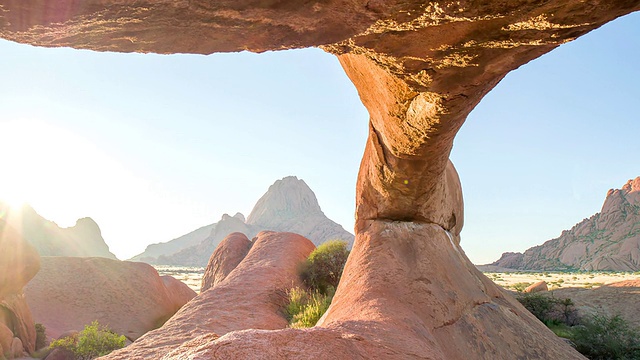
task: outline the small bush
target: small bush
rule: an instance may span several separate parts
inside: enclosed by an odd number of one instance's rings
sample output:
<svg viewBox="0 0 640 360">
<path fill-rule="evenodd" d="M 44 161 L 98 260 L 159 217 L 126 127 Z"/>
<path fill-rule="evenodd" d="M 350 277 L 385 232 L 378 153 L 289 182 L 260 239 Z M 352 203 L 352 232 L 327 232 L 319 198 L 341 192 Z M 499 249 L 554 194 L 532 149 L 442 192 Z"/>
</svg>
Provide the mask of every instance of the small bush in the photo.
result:
<svg viewBox="0 0 640 360">
<path fill-rule="evenodd" d="M 341 240 L 330 240 L 320 245 L 310 254 L 308 258 L 301 267 L 300 274 L 303 281 L 310 289 L 316 290 L 323 294 L 327 294 L 328 289 L 337 287 L 349 254 L 346 242 Z"/>
<path fill-rule="evenodd" d="M 35 350 L 39 350 L 47 346 L 46 341 L 46 329 L 44 325 L 40 323 L 36 323 L 35 326 L 36 333 L 36 337 Z"/>
<path fill-rule="evenodd" d="M 541 321 L 546 324 L 565 324 L 571 326 L 575 324 L 578 319 L 577 312 L 571 299 L 559 299 L 540 293 L 524 293 L 517 297 L 517 300 L 528 310 Z"/>
<path fill-rule="evenodd" d="M 511 286 L 514 290 L 521 293 L 522 291 L 523 293 L 525 289 L 531 285 L 533 284 L 529 282 L 518 282 L 520 283 L 516 283 Z"/>
<path fill-rule="evenodd" d="M 286 309 L 288 319 L 292 328 L 304 328 L 313 327 L 323 315 L 331 304 L 334 292 L 332 287 L 326 295 L 316 291 L 309 292 L 299 288 L 293 288 L 289 293 L 289 304 Z"/>
<path fill-rule="evenodd" d="M 76 359 L 83 360 L 87 360 L 106 355 L 115 350 L 124 347 L 126 339 L 123 335 L 114 334 L 107 326 L 101 326 L 96 320 L 89 325 L 85 326 L 84 330 L 74 336 L 60 339 L 53 341 L 50 345 L 51 349 L 58 347 L 65 348 L 74 353 Z"/>
<path fill-rule="evenodd" d="M 590 359 L 595 360 L 623 360 L 640 359 L 640 334 L 638 330 L 633 328 L 623 319 L 619 316 L 608 317 L 604 315 L 599 314 L 583 319 L 582 324 L 573 328 L 573 334 L 571 339 L 575 344 L 577 350 Z"/>
</svg>

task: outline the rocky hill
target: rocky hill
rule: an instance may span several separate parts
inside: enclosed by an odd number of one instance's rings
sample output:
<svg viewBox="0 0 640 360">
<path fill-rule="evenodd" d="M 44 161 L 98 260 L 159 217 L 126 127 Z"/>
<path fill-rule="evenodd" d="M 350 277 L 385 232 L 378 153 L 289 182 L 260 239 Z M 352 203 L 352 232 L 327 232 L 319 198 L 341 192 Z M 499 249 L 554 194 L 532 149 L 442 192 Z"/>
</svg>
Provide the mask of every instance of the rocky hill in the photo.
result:
<svg viewBox="0 0 640 360">
<path fill-rule="evenodd" d="M 244 234 L 251 239 L 261 231 L 266 230 L 297 233 L 309 239 L 316 245 L 331 239 L 341 239 L 347 241 L 351 247 L 355 236 L 348 232 L 340 225 L 331 220 L 323 213 L 313 192 L 304 181 L 294 176 L 289 176 L 275 182 L 257 202 L 247 219 L 240 212 L 233 216 L 224 214 L 219 222 L 208 225 L 183 236 L 166 243 L 149 245 L 144 253 L 138 255 L 131 259 L 161 265 L 206 266 L 212 253 L 220 242 L 230 233 L 239 232 Z"/>
<path fill-rule="evenodd" d="M 640 271 L 640 176 L 633 180 L 629 180 L 621 189 L 612 189 L 608 191 L 605 201 L 600 212 L 582 221 L 569 230 L 563 231 L 560 237 L 548 241 L 541 245 L 530 248 L 523 253 L 504 253 L 500 259 L 490 265 L 521 270 L 565 270 L 570 269 L 591 270 Z"/>
<path fill-rule="evenodd" d="M 66 228 L 61 228 L 57 224 L 42 217 L 31 207 L 25 204 L 21 209 L 10 208 L 7 204 L 0 203 L 0 216 L 10 225 L 19 232 L 24 239 L 33 245 L 41 256 L 97 257 L 116 259 L 115 255 L 111 253 L 101 234 L 101 230 L 95 221 L 88 217 L 77 220 L 74 226 Z"/>
</svg>

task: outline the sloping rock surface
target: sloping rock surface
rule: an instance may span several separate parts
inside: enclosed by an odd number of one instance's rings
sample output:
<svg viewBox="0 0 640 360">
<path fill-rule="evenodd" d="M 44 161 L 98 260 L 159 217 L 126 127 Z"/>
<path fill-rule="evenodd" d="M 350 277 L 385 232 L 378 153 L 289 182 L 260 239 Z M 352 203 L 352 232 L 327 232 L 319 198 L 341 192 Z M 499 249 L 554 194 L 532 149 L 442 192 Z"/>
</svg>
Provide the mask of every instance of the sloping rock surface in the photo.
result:
<svg viewBox="0 0 640 360">
<path fill-rule="evenodd" d="M 160 326 L 176 312 L 179 308 L 196 295 L 186 285 L 173 280 L 162 279 L 151 266 L 143 263 L 127 262 L 102 258 L 42 257 L 42 269 L 25 289 L 26 298 L 35 320 L 45 326 L 49 337 L 56 338 L 68 331 L 79 331 L 95 320 L 132 340 L 137 339 L 145 333 Z"/>
<path fill-rule="evenodd" d="M 548 241 L 541 245 L 533 247 L 522 253 L 504 253 L 502 257 L 491 265 L 520 270 L 564 270 L 569 269 L 592 270 L 631 271 L 640 271 L 640 177 L 628 181 L 621 189 L 612 189 L 608 192 L 601 211 L 577 224 L 570 230 L 562 232 L 560 237 Z"/>
<path fill-rule="evenodd" d="M 110 252 L 108 246 L 102 237 L 100 229 L 96 222 L 90 218 L 79 219 L 74 226 L 67 228 L 61 228 L 55 223 L 45 219 L 37 213 L 34 209 L 27 205 L 17 210 L 11 209 L 6 205 L 0 203 L 0 214 L 4 213 L 4 219 L 19 232 L 21 236 L 35 247 L 41 256 L 66 256 L 89 257 L 102 257 L 116 259 L 115 255 Z"/>
<path fill-rule="evenodd" d="M 297 266 L 316 248 L 309 240 L 299 235 L 290 233 L 260 232 L 248 254 L 226 278 L 215 286 L 203 292 L 186 305 L 173 317 L 159 329 L 149 332 L 126 348 L 107 355 L 104 359 L 159 359 L 173 349 L 185 342 L 200 336 L 204 336 L 211 339 L 235 330 L 250 329 L 283 329 L 289 324 L 282 312 L 287 300 L 287 290 L 301 283 L 297 274 Z"/>
<path fill-rule="evenodd" d="M 235 232 L 230 234 L 221 242 L 213 253 L 206 268 L 202 281 L 201 292 L 203 292 L 210 288 L 215 286 L 223 281 L 237 266 L 246 256 L 252 246 L 252 242 L 242 233 Z"/>
</svg>

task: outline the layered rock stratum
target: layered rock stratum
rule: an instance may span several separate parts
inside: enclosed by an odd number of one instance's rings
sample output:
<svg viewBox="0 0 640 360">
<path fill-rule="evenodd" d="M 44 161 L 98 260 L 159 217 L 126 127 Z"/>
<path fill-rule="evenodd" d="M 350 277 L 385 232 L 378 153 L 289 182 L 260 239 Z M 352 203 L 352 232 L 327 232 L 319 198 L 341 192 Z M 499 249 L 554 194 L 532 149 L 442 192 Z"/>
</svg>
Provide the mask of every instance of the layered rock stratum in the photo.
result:
<svg viewBox="0 0 640 360">
<path fill-rule="evenodd" d="M 559 237 L 548 241 L 541 245 L 530 248 L 523 253 L 506 253 L 498 260 L 490 265 L 504 268 L 522 270 L 598 270 L 621 271 L 640 271 L 640 177 L 628 181 L 621 189 L 609 189 L 601 211 L 575 225 L 572 229 L 564 231 Z"/>
<path fill-rule="evenodd" d="M 176 53 L 208 53 L 249 50 L 255 52 L 317 46 L 336 55 L 369 112 L 369 134 L 356 186 L 356 240 L 330 309 L 318 325 L 310 330 L 248 330 L 231 332 L 219 338 L 208 332 L 189 341 L 177 336 L 163 357 L 169 359 L 289 358 L 466 359 L 585 359 L 474 268 L 459 246 L 463 217 L 461 186 L 449 157 L 457 131 L 478 102 L 510 71 L 618 17 L 640 9 L 640 0 L 524 0 L 440 1 L 396 0 L 260 1 L 141 1 L 91 0 L 82 1 L 0 0 L 0 38 L 41 46 L 64 46 L 104 51 Z M 213 316 L 194 310 L 192 318 L 174 316 L 173 328 L 160 329 L 167 337 Z M 143 347 L 134 345 L 117 353 L 120 358 L 131 358 Z M 203 293 L 215 292 L 219 285 Z"/>
<path fill-rule="evenodd" d="M 315 194 L 304 181 L 294 176 L 290 176 L 279 180 L 269 187 L 268 191 L 258 200 L 247 219 L 240 212 L 233 216 L 224 213 L 219 222 L 208 225 L 167 243 L 149 245 L 144 253 L 135 256 L 132 260 L 164 265 L 206 266 L 212 253 L 226 236 L 234 232 L 243 233 L 250 239 L 260 232 L 265 230 L 283 232 L 291 232 L 299 234 L 311 240 L 314 244 L 318 245 L 328 240 L 338 239 L 346 241 L 351 246 L 355 237 L 340 225 L 331 220 L 322 212 Z M 209 233 L 204 235 L 208 229 Z"/>
<path fill-rule="evenodd" d="M 38 272 L 40 268 L 40 258 L 34 247 L 24 240 L 17 231 L 0 218 L 0 358 L 4 357 L 10 359 L 22 357 L 26 353 L 34 352 L 36 339 L 35 324 L 30 310 L 25 299 L 23 288 Z"/>
<path fill-rule="evenodd" d="M 25 289 L 25 295 L 35 321 L 44 325 L 47 330 L 47 336 L 54 339 L 65 333 L 72 331 L 79 331 L 96 320 L 101 324 L 109 326 L 116 333 L 124 335 L 131 340 L 135 340 L 147 332 L 160 326 L 197 294 L 186 285 L 170 277 L 161 277 L 153 267 L 145 263 L 121 261 L 101 258 L 53 257 L 42 257 L 42 269 L 28 284 Z"/>
<path fill-rule="evenodd" d="M 23 238 L 33 245 L 41 256 L 100 257 L 116 259 L 115 255 L 109 251 L 108 246 L 101 235 L 101 231 L 97 223 L 91 218 L 82 218 L 77 220 L 75 225 L 67 228 L 61 228 L 57 224 L 42 217 L 30 205 L 25 205 L 18 209 L 12 208 L 0 202 L 0 214 L 5 221 L 18 231 Z"/>
</svg>

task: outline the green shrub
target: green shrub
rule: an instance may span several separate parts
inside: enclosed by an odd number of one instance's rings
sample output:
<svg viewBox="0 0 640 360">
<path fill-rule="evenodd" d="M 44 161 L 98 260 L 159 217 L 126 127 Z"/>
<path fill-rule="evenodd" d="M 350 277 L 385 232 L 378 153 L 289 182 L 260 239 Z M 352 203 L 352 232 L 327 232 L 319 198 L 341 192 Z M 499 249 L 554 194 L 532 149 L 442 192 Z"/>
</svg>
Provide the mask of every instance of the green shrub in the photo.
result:
<svg viewBox="0 0 640 360">
<path fill-rule="evenodd" d="M 541 321 L 546 324 L 565 324 L 571 326 L 575 324 L 578 319 L 577 312 L 571 299 L 558 299 L 540 292 L 536 293 L 524 293 L 518 296 L 517 299 L 522 305 Z"/>
<path fill-rule="evenodd" d="M 577 350 L 590 359 L 595 360 L 613 360 L 640 359 L 640 334 L 638 329 L 633 328 L 623 319 L 619 316 L 608 317 L 604 315 L 599 314 L 583 319 L 581 325 L 573 327 L 573 334 L 571 339 L 575 344 Z"/>
<path fill-rule="evenodd" d="M 93 359 L 108 354 L 114 350 L 124 347 L 126 339 L 123 335 L 114 334 L 107 326 L 102 326 L 96 321 L 94 321 L 75 336 L 67 337 L 53 341 L 50 345 L 51 349 L 58 347 L 65 348 L 74 353 L 76 359 L 83 360 Z"/>
<path fill-rule="evenodd" d="M 310 300 L 310 296 L 308 292 L 301 288 L 297 287 L 290 289 L 288 295 L 289 301 L 285 309 L 286 316 L 291 324 L 293 318 L 298 314 L 304 311 L 304 309 Z"/>
<path fill-rule="evenodd" d="M 46 329 L 44 325 L 40 323 L 36 323 L 35 326 L 36 333 L 36 337 L 35 350 L 39 350 L 47 346 L 46 341 Z"/>
<path fill-rule="evenodd" d="M 329 288 L 336 288 L 340 280 L 344 266 L 348 257 L 349 253 L 346 242 L 341 240 L 330 240 L 320 245 L 310 254 L 308 258 L 301 267 L 300 274 L 303 281 L 310 289 L 316 290 L 323 294 L 327 294 Z"/>
<path fill-rule="evenodd" d="M 512 288 L 516 291 L 521 293 L 522 292 L 528 287 L 533 284 L 529 282 L 520 282 L 512 285 L 511 288 Z"/>
<path fill-rule="evenodd" d="M 300 288 L 292 288 L 289 293 L 289 303 L 286 309 L 288 319 L 292 328 L 304 328 L 313 327 L 326 311 L 330 305 L 333 297 L 334 292 L 331 287 L 326 295 L 316 291 L 306 291 Z"/>
</svg>

